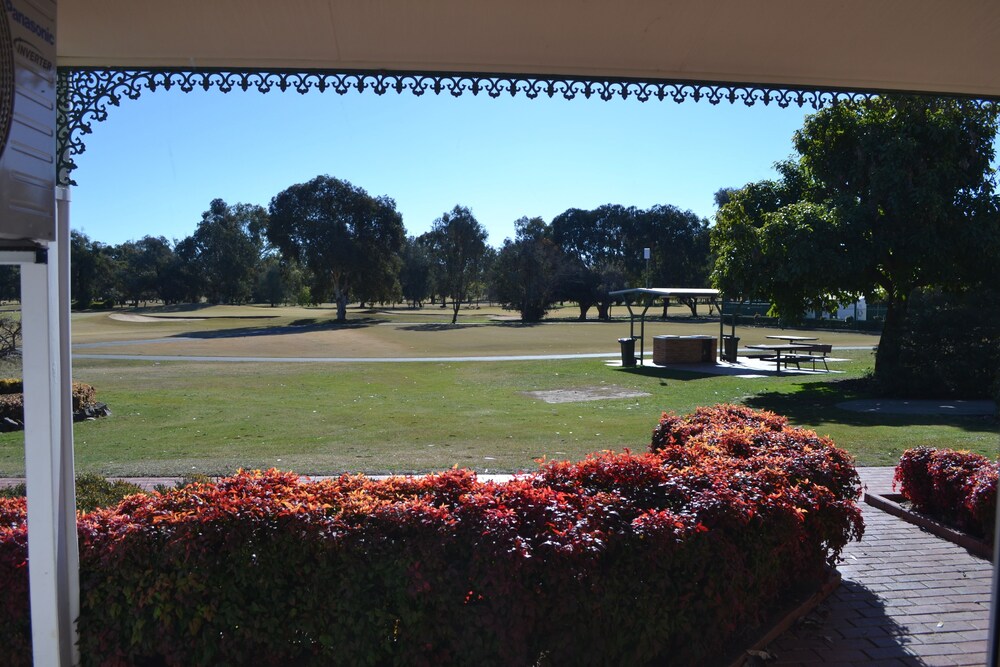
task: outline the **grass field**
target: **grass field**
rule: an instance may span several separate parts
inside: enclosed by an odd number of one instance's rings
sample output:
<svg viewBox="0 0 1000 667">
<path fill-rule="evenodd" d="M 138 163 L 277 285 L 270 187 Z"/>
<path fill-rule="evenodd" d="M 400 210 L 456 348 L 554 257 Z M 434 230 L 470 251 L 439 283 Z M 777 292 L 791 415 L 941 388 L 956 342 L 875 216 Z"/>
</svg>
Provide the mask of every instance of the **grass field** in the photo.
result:
<svg viewBox="0 0 1000 667">
<path fill-rule="evenodd" d="M 75 425 L 77 469 L 111 476 L 221 474 L 243 467 L 276 467 L 306 474 L 420 472 L 462 466 L 485 472 L 509 472 L 533 468 L 536 458 L 576 459 L 599 449 L 644 449 L 662 410 L 685 413 L 700 405 L 735 401 L 785 414 L 795 423 L 813 428 L 852 452 L 861 464 L 893 464 L 903 449 L 918 444 L 967 448 L 996 457 L 996 419 L 858 414 L 836 408 L 835 403 L 856 397 L 856 384 L 841 380 L 863 376 L 872 366 L 873 335 L 819 332 L 821 341 L 867 349 L 837 352 L 843 374 L 749 378 L 701 375 L 654 367 L 626 369 L 608 367 L 602 359 L 466 362 L 433 361 L 440 356 L 613 352 L 628 323 L 554 321 L 529 327 L 495 320 L 511 314 L 489 309 L 463 311 L 457 327 L 449 325 L 450 313 L 436 309 L 351 312 L 350 326 L 333 325 L 329 309 L 214 308 L 191 311 L 144 310 L 113 318 L 102 312 L 74 316 L 74 342 L 102 347 L 78 347 L 75 351 L 143 355 L 194 355 L 290 357 L 428 357 L 428 361 L 405 363 L 263 363 L 76 359 L 74 378 L 93 384 L 114 412 L 110 418 Z M 551 404 L 527 393 L 532 391 L 613 388 L 646 396 Z M 0 434 L 0 476 L 23 475 L 23 435 Z M 718 322 L 673 320 L 648 324 L 646 333 L 718 333 Z M 743 344 L 762 341 L 772 329 L 738 329 Z M 575 308 L 556 315 L 574 318 Z"/>
</svg>

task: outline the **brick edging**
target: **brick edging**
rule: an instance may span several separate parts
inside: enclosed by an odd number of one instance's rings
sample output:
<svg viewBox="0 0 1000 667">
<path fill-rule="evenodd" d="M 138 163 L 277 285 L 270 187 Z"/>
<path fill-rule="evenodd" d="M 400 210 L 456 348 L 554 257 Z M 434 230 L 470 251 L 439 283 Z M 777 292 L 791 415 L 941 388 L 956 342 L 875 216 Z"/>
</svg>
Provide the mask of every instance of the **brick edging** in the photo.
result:
<svg viewBox="0 0 1000 667">
<path fill-rule="evenodd" d="M 865 503 L 919 527 L 939 537 L 964 548 L 974 556 L 990 561 L 993 559 L 993 549 L 991 545 L 966 534 L 953 529 L 925 515 L 908 510 L 898 502 L 904 498 L 899 494 L 889 493 L 881 494 L 867 493 L 863 494 Z"/>
<path fill-rule="evenodd" d="M 727 667 L 742 667 L 747 663 L 749 651 L 762 651 L 770 644 L 792 627 L 797 621 L 806 616 L 837 589 L 841 582 L 842 576 L 838 570 L 832 567 L 826 567 L 826 578 L 820 588 L 803 601 L 796 604 L 791 609 L 783 610 L 780 617 L 761 635 L 749 646 L 742 651 L 739 656 L 729 662 L 723 664 Z"/>
</svg>

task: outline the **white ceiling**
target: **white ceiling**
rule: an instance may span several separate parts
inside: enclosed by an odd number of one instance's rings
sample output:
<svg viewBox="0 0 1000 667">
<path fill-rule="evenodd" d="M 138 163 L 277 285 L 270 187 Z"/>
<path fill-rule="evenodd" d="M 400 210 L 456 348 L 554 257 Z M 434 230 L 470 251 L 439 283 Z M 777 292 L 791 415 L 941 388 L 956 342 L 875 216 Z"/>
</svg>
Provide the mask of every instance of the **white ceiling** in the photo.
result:
<svg viewBox="0 0 1000 667">
<path fill-rule="evenodd" d="M 231 0 L 58 0 L 58 62 L 60 66 L 337 69 L 437 71 L 566 75 L 593 78 L 628 77 L 854 89 L 931 91 L 1000 97 L 1000 3 L 996 0 Z"/>
</svg>

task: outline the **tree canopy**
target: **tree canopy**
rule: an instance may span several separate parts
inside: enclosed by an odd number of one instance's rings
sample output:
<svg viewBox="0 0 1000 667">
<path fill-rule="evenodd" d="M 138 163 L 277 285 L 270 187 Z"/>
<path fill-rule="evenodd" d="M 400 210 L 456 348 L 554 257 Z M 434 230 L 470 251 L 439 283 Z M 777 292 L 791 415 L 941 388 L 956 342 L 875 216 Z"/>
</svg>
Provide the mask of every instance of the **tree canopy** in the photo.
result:
<svg viewBox="0 0 1000 667">
<path fill-rule="evenodd" d="M 537 322 L 543 318 L 548 308 L 557 298 L 565 255 L 551 238 L 551 230 L 541 218 L 522 217 L 515 222 L 516 237 L 513 241 L 508 238 L 499 252 L 495 263 L 493 280 L 496 297 L 504 308 L 520 311 L 522 322 Z"/>
<path fill-rule="evenodd" d="M 600 319 L 608 319 L 611 301 L 607 293 L 629 286 L 645 286 L 649 283 L 665 286 L 703 286 L 707 283 L 710 266 L 708 221 L 671 205 L 656 205 L 647 210 L 609 204 L 590 211 L 570 209 L 554 218 L 551 227 L 552 240 L 577 263 L 577 270 L 571 276 L 566 296 L 578 302 L 583 320 L 588 308 L 597 304 Z M 644 258 L 644 248 L 650 248 L 651 256 L 648 264 Z"/>
<path fill-rule="evenodd" d="M 797 156 L 779 165 L 779 179 L 751 184 L 733 193 L 720 209 L 711 240 L 716 256 L 713 278 L 716 287 L 733 297 L 770 299 L 779 315 L 794 319 L 808 309 L 862 293 L 884 299 L 888 309 L 876 360 L 876 375 L 889 383 L 900 360 L 899 338 L 911 293 L 928 286 L 958 291 L 991 279 L 991 260 L 1000 248 L 1000 219 L 992 165 L 998 112 L 966 100 L 946 100 L 917 97 L 895 97 L 840 103 L 809 116 L 793 140 Z"/>
<path fill-rule="evenodd" d="M 207 299 L 213 303 L 242 303 L 248 301 L 255 285 L 263 244 L 262 234 L 267 224 L 267 212 L 260 206 L 245 204 L 228 205 L 221 199 L 215 199 L 210 204 L 209 210 L 204 212 L 193 236 L 196 253 L 196 262 L 201 274 Z"/>
<path fill-rule="evenodd" d="M 337 321 L 346 321 L 346 307 L 352 292 L 369 300 L 392 300 L 400 294 L 399 280 L 400 256 L 405 236 L 402 219 L 390 197 L 372 197 L 366 191 L 343 180 L 322 174 L 305 183 L 293 185 L 272 198 L 269 209 L 270 217 L 266 233 L 268 241 L 288 257 L 297 261 L 313 272 L 317 288 L 331 291 L 337 306 Z"/>
<path fill-rule="evenodd" d="M 476 219 L 468 208 L 456 205 L 450 212 L 446 212 L 434 222 L 429 237 L 432 247 L 432 253 L 438 258 L 439 276 L 439 289 L 442 296 L 451 297 L 453 306 L 452 324 L 456 323 L 461 303 L 467 299 L 469 287 L 480 274 L 483 259 L 487 248 L 486 241 L 488 234 L 486 230 Z"/>
</svg>

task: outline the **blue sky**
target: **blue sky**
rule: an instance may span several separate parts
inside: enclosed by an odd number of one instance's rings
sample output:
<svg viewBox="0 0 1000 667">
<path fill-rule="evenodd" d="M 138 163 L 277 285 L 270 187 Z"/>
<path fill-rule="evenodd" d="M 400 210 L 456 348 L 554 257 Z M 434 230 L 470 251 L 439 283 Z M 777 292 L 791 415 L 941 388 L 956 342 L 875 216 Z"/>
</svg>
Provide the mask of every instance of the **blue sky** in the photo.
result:
<svg viewBox="0 0 1000 667">
<path fill-rule="evenodd" d="M 542 216 L 546 221 L 570 207 L 591 208 L 608 203 L 645 207 L 668 203 L 712 219 L 714 191 L 774 176 L 773 163 L 791 154 L 791 137 L 811 109 L 696 103 L 545 99 L 433 96 L 314 93 L 276 93 L 146 91 L 139 100 L 125 100 L 84 139 L 87 151 L 78 157 L 71 218 L 73 228 L 109 245 L 148 235 L 179 239 L 192 234 L 212 198 L 263 205 L 284 188 L 324 173 L 346 180 L 375 194 L 394 198 L 409 234 L 424 233 L 438 216 L 458 204 L 468 206 L 489 232 L 494 246 L 513 234 L 513 221 L 522 216 Z"/>
</svg>

